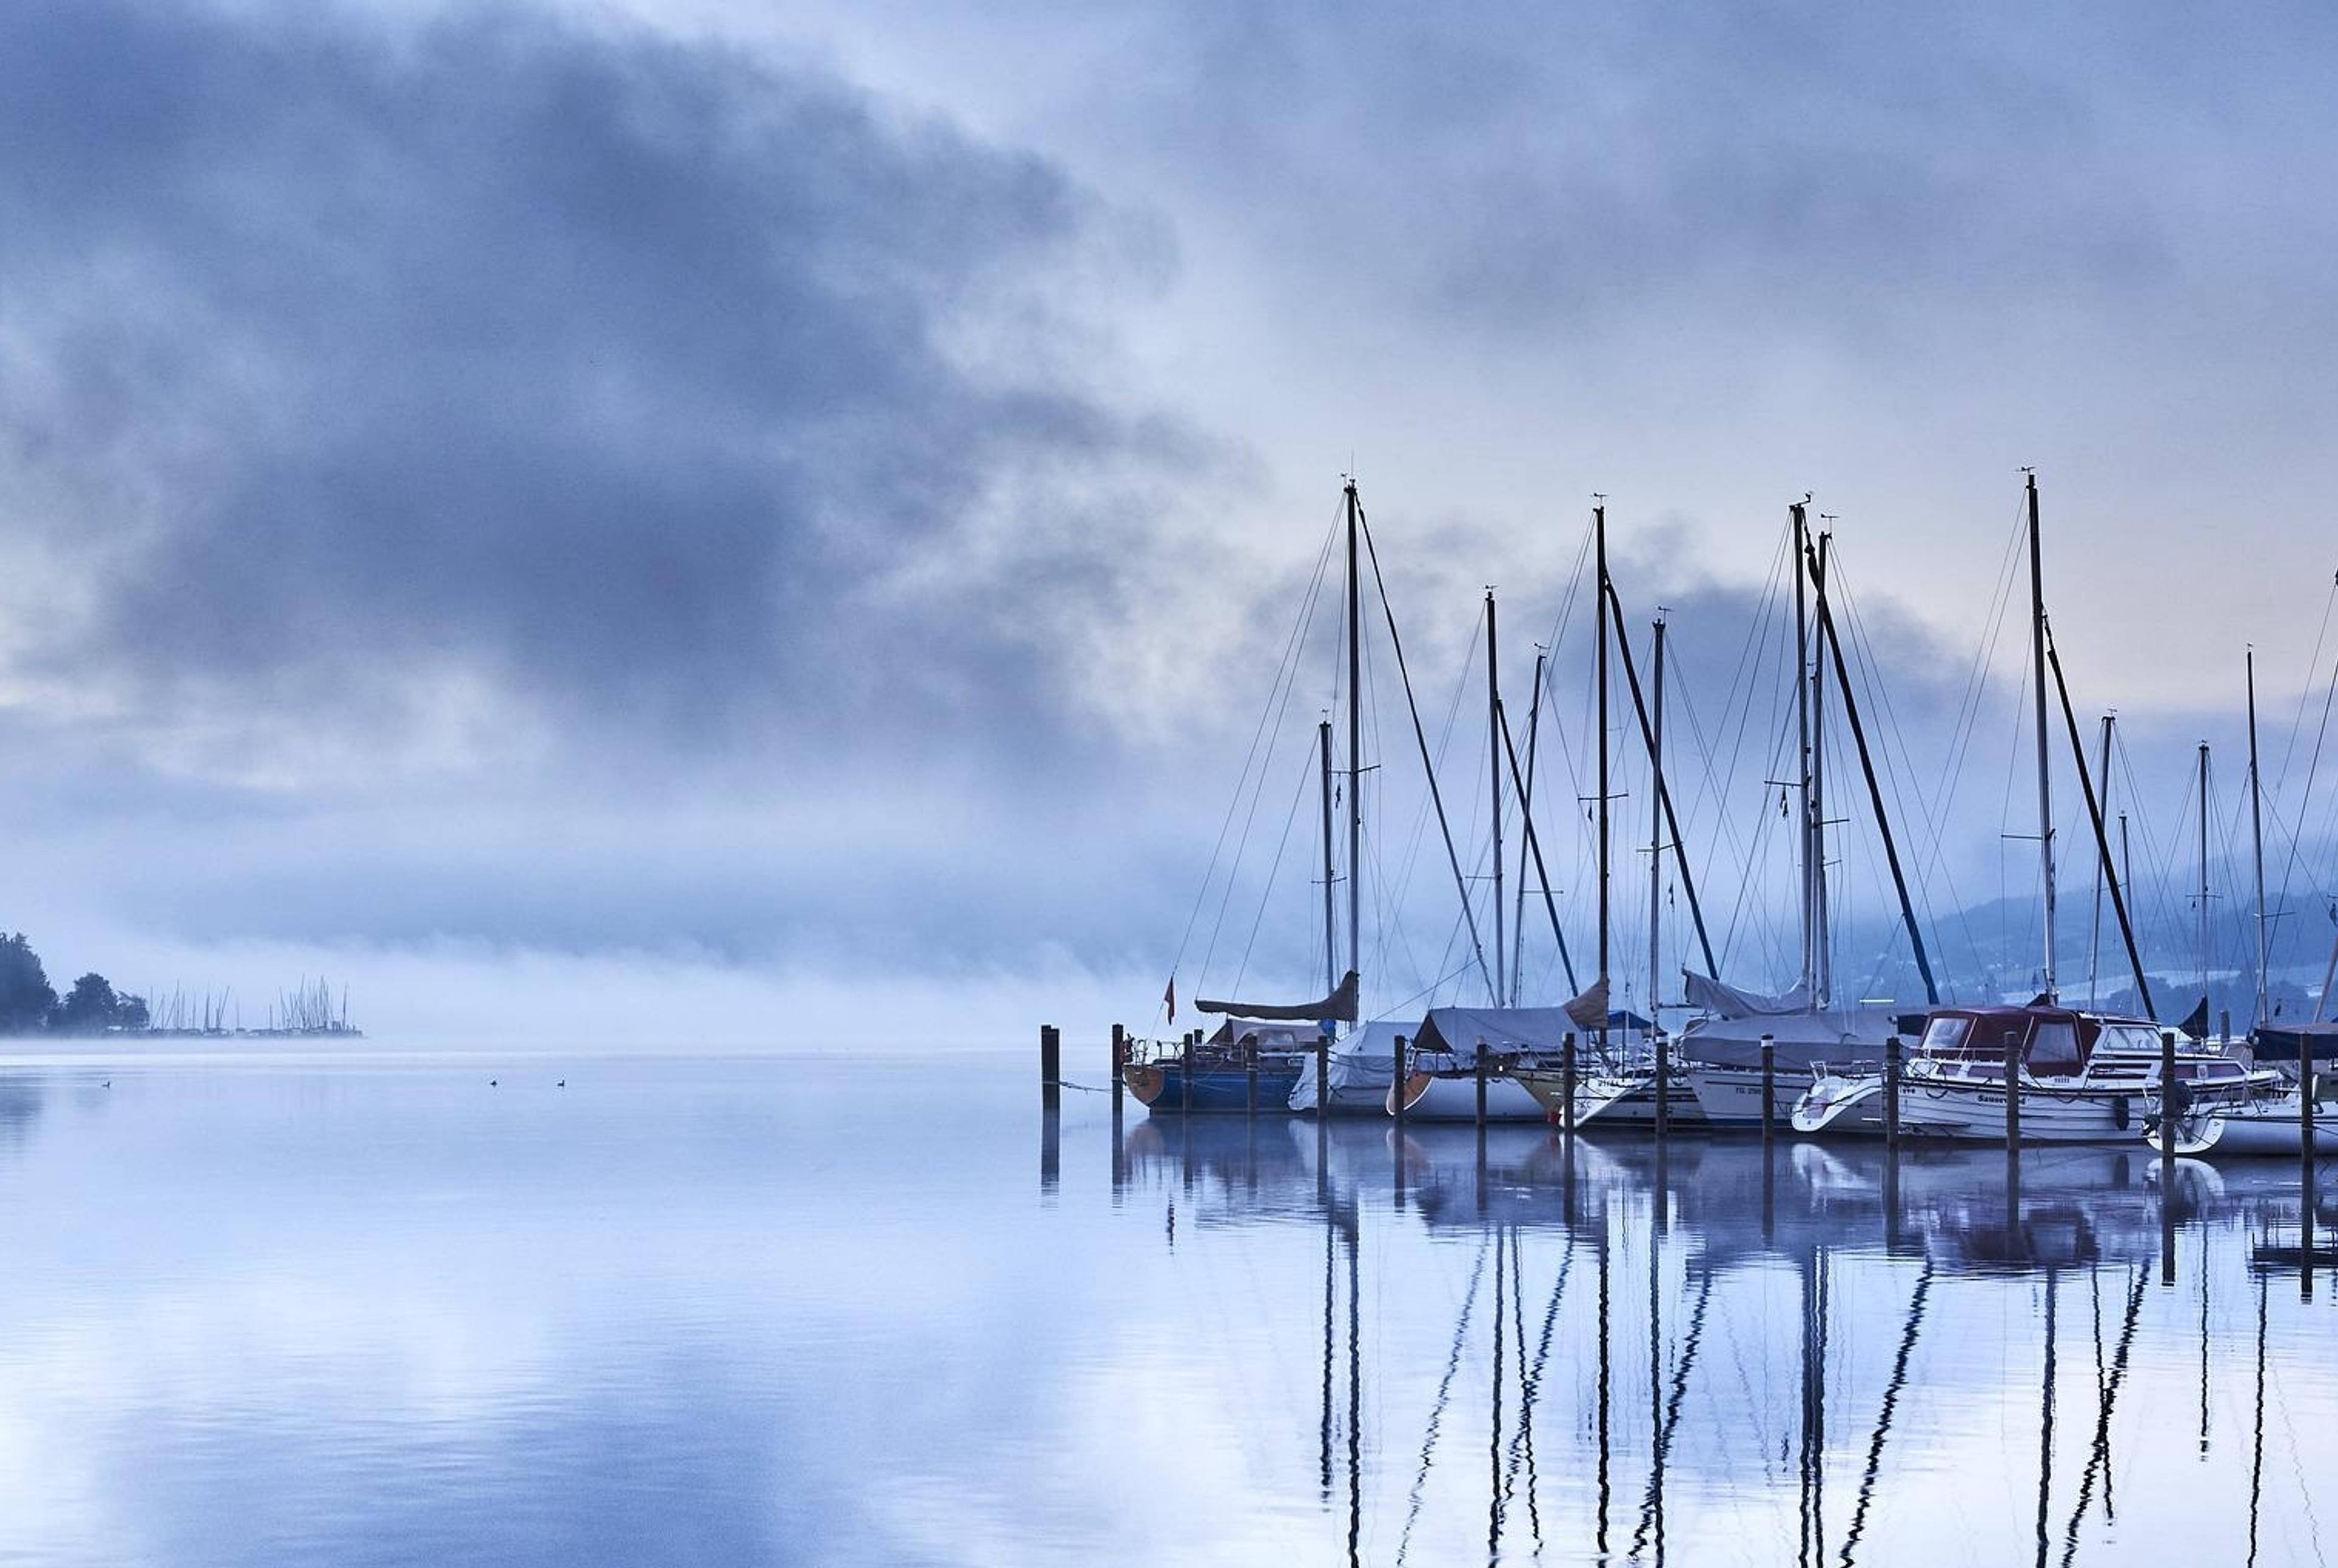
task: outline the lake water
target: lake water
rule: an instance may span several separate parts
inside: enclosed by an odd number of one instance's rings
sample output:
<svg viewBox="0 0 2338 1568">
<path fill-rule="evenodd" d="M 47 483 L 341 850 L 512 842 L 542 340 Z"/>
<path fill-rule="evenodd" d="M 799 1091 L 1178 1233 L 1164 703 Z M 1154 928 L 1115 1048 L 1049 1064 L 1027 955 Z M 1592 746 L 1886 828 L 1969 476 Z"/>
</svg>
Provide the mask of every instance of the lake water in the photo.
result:
<svg viewBox="0 0 2338 1568">
<path fill-rule="evenodd" d="M 1131 1103 L 1116 1144 L 1108 1098 L 1069 1091 L 1051 1140 L 1025 1057 L 860 1062 L 842 1056 L 767 1059 L 391 1057 L 37 1062 L 0 1069 L 0 1561 L 56 1563 L 2321 1563 L 2338 1539 L 2338 1279 L 2302 1277 L 2296 1170 L 2180 1166 L 2169 1208 L 2144 1150 L 2036 1153 L 2023 1160 L 2013 1221 L 2002 1152 L 1910 1155 L 1891 1181 L 1879 1148 L 1676 1141 L 1661 1161 L 1646 1142 L 1563 1142 L 1538 1129 L 1447 1130 L 1233 1118 L 1150 1121 Z"/>
</svg>

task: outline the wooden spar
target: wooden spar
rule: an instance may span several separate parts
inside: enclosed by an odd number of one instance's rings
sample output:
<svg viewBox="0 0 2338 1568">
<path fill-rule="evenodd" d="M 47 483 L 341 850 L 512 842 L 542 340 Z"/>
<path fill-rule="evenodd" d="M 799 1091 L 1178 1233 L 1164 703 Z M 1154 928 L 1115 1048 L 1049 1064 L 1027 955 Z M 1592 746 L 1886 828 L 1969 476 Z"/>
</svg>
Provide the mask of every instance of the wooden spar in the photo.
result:
<svg viewBox="0 0 2338 1568">
<path fill-rule="evenodd" d="M 1571 995 L 1579 989 L 1556 909 L 1555 898 L 1550 886 L 1531 814 L 1523 812 L 1522 853 L 1531 852 L 1561 964 Z M 1517 755 L 1511 745 L 1505 715 L 1502 719 L 1502 740 L 1515 787 L 1520 788 L 1522 798 L 1528 791 L 1520 785 Z M 1522 869 L 1520 894 L 1524 892 Z"/>
<path fill-rule="evenodd" d="M 1425 732 L 1410 684 L 1408 670 L 1383 576 L 1378 565 L 1376 547 L 1351 483 L 1348 495 L 1374 578 L 1390 640 L 1433 806 L 1459 898 L 1476 964 L 1491 988 L 1491 978 L 1477 922 L 1442 800 Z M 1356 907 L 1355 877 L 1351 878 L 1351 912 Z M 1351 800 L 1351 849 L 1357 830 Z"/>
<path fill-rule="evenodd" d="M 1658 769 L 1655 789 L 1673 845 L 1675 860 L 1707 974 L 1718 977 L 1717 963 L 1706 929 L 1694 875 L 1685 858 L 1685 839 L 1680 828 L 1667 782 Z M 1616 650 L 1622 661 L 1627 691 L 1632 699 L 1645 746 L 1653 741 L 1652 727 L 1627 638 L 1623 635 L 1625 622 L 1620 601 L 1610 581 L 1605 598 L 1617 637 Z"/>
<path fill-rule="evenodd" d="M 1925 989 L 1928 1005 L 1938 1006 L 1940 996 L 1915 914 L 1852 684 L 1848 678 L 1847 665 L 1827 603 L 1822 595 L 1819 603 L 1822 642 L 1832 652 L 1836 679 L 1843 699 L 1844 714 L 1850 727 L 1901 908 L 1902 919 Z"/>
<path fill-rule="evenodd" d="M 1507 952 L 1503 882 L 1503 846 L 1501 813 L 1503 781 L 1501 738 L 1503 728 L 1498 684 L 1497 604 L 1493 590 L 1488 586 L 1485 597 L 1487 637 L 1487 689 L 1488 692 L 1491 857 L 1493 887 L 1494 956 L 1491 1000 L 1496 1008 L 1503 1005 L 1508 994 L 1505 985 Z"/>
<path fill-rule="evenodd" d="M 2049 1004 L 2058 999 L 2055 956 L 2057 897 L 2048 734 L 2046 677 L 2047 621 L 2042 594 L 2042 562 L 2038 492 L 2033 471 L 2025 476 L 2032 612 L 2032 652 L 2036 710 L 2035 724 L 2042 899 L 2042 991 Z"/>
<path fill-rule="evenodd" d="M 2111 872 L 2109 846 L 2102 811 L 2086 765 L 2079 734 L 2058 652 L 2049 641 L 2047 645 L 2047 655 L 2068 727 L 2068 732 L 2098 854 L 2098 869 L 2107 874 Z M 2109 888 L 2113 906 L 2146 1018 L 2156 1020 L 2146 973 L 2117 877 L 2109 875 Z"/>
</svg>

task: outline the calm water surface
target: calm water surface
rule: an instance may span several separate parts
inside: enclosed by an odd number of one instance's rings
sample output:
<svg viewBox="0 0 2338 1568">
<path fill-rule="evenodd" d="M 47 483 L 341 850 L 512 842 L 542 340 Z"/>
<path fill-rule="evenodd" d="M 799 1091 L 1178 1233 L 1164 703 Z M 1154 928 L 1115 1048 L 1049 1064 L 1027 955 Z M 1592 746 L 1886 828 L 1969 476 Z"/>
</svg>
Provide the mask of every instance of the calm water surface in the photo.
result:
<svg viewBox="0 0 2338 1568">
<path fill-rule="evenodd" d="M 56 1060 L 0 1070 L 0 1558 L 47 1563 L 2321 1563 L 2338 1539 L 2338 1279 L 2302 1273 L 2296 1171 L 2181 1165 L 2167 1205 L 2147 1153 L 2058 1151 L 2023 1161 L 2015 1211 L 2001 1152 L 1909 1157 L 1892 1179 L 1876 1148 L 1678 1141 L 1661 1161 L 1645 1142 L 1563 1142 L 1536 1129 L 1471 1132 L 1219 1118 L 1184 1128 L 1072 1092 L 1050 1139 L 1027 1060 L 393 1058 L 133 1062 Z"/>
</svg>

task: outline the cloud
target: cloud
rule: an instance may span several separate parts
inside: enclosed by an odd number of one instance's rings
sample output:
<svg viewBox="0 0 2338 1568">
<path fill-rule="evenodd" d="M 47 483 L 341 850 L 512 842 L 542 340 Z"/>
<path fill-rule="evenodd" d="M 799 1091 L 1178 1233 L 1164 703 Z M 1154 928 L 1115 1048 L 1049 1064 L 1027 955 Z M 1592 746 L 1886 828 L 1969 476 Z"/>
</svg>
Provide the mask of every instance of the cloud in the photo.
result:
<svg viewBox="0 0 2338 1568">
<path fill-rule="evenodd" d="M 301 730 L 361 743 L 368 760 L 610 740 L 719 752 L 742 739 L 806 757 L 867 734 L 982 746 L 993 728 L 1045 729 L 1078 702 L 1060 654 L 1105 615 L 1143 545 L 1111 503 L 1164 457 L 1201 461 L 1195 438 L 1149 412 L 1121 409 L 1088 369 L 1094 338 L 1058 301 L 1101 249 L 1144 238 L 1046 162 L 896 113 L 821 71 L 496 6 L 399 28 L 337 7 L 229 10 L 103 0 L 9 7 L 0 27 L 0 261 L 11 281 L 0 314 L 0 526 L 49 563 L 16 674 L 85 714 L 110 706 L 214 759 L 260 740 L 297 773 Z"/>
</svg>

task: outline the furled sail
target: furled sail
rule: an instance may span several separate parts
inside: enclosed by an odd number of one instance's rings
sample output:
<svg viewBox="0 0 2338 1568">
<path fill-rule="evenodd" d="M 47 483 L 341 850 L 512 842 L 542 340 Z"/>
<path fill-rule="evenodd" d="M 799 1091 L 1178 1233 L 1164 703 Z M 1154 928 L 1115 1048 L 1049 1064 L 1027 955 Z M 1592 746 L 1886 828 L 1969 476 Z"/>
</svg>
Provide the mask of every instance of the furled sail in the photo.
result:
<svg viewBox="0 0 2338 1568">
<path fill-rule="evenodd" d="M 1608 982 L 1604 976 L 1577 997 L 1564 1004 L 1564 1011 L 1579 1029 L 1598 1030 L 1608 1026 Z"/>
<path fill-rule="evenodd" d="M 1203 1013 L 1234 1015 L 1265 1021 L 1313 1021 L 1355 1023 L 1359 1016 L 1360 979 L 1357 971 L 1350 970 L 1332 995 L 1316 1003 L 1299 1005 L 1267 1005 L 1232 1001 L 1197 1000 L 1194 1006 Z"/>
<path fill-rule="evenodd" d="M 1686 999 L 1690 1005 L 1725 1019 L 1795 1014 L 1812 1011 L 1808 988 L 1801 984 L 1781 995 L 1769 995 L 1733 986 L 1714 978 L 1685 968 L 1683 974 Z"/>
</svg>

